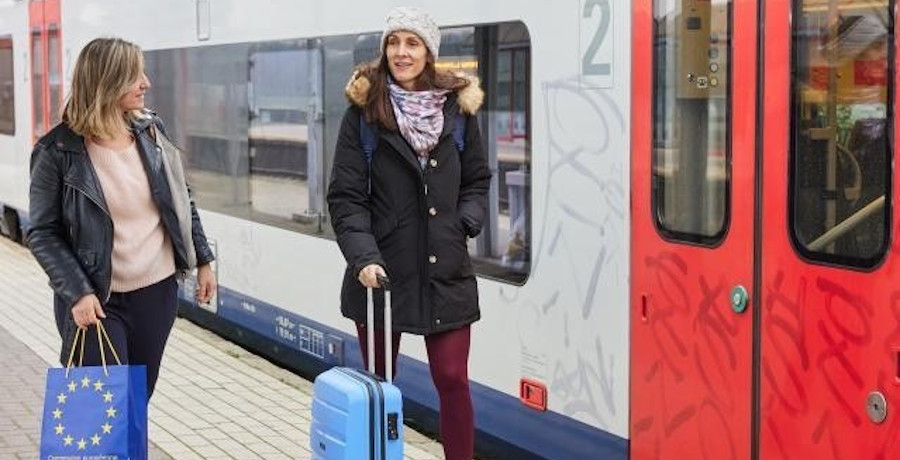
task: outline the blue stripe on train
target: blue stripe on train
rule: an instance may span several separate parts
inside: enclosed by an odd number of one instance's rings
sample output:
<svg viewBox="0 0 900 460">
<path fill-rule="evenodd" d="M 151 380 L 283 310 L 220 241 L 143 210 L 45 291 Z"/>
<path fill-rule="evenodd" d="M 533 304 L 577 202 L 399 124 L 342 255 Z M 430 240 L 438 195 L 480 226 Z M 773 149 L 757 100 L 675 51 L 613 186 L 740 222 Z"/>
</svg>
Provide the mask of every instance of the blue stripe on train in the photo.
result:
<svg viewBox="0 0 900 460">
<path fill-rule="evenodd" d="M 555 459 L 627 459 L 628 440 L 552 412 L 539 412 L 525 407 L 514 397 L 473 382 L 472 393 L 477 429 L 536 456 Z M 355 337 L 335 329 L 220 286 L 217 316 L 254 332 L 274 342 L 311 356 L 331 365 L 343 365 L 362 367 Z M 398 366 L 402 371 L 395 382 L 402 390 L 404 397 L 435 412 L 439 403 L 426 363 L 401 355 Z M 181 292 L 184 303 L 192 303 L 190 293 L 194 290 L 188 283 Z"/>
</svg>

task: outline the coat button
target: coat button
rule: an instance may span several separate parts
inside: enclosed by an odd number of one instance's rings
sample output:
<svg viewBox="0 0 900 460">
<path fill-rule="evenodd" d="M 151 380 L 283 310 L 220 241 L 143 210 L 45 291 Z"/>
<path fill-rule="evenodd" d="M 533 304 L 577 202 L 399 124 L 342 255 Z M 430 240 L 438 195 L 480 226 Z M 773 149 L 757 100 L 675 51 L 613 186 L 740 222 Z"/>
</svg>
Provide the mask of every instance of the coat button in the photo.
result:
<svg viewBox="0 0 900 460">
<path fill-rule="evenodd" d="M 430 255 L 428 259 L 429 261 L 429 263 L 434 264 L 437 262 L 437 257 L 434 255 Z"/>
<path fill-rule="evenodd" d="M 436 159 L 432 158 L 429 161 L 429 165 L 433 168 L 437 167 L 438 163 L 438 162 Z"/>
<path fill-rule="evenodd" d="M 435 322 L 438 326 L 439 325 L 441 324 L 441 320 L 440 319 L 436 319 Z"/>
<path fill-rule="evenodd" d="M 434 216 L 436 216 L 437 212 L 436 208 L 434 207 L 430 207 L 428 211 L 429 215 Z"/>
</svg>

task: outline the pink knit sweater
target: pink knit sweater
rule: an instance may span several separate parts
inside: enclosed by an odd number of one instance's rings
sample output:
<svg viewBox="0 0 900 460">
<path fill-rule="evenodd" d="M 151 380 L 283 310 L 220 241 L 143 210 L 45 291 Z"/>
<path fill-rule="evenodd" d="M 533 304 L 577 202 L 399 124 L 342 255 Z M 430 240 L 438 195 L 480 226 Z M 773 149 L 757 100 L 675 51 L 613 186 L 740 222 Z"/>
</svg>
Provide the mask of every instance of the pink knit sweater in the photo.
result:
<svg viewBox="0 0 900 460">
<path fill-rule="evenodd" d="M 86 142 L 91 161 L 97 173 L 113 221 L 114 233 L 112 260 L 112 278 L 111 291 L 116 292 L 128 292 L 152 285 L 175 273 L 173 247 L 165 231 L 157 208 L 151 197 L 148 179 L 135 144 L 133 143 L 123 151 L 114 151 L 90 142 Z"/>
</svg>

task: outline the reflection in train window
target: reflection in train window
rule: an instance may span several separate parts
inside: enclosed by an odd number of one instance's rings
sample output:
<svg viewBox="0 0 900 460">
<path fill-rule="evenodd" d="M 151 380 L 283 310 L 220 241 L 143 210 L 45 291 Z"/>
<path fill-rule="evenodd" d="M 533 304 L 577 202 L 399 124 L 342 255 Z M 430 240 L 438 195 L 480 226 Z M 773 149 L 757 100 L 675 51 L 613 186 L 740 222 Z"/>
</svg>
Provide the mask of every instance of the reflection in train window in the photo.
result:
<svg viewBox="0 0 900 460">
<path fill-rule="evenodd" d="M 889 239 L 890 171 L 889 133 L 892 129 L 888 121 L 890 72 L 888 64 L 893 40 L 891 10 L 889 3 L 854 0 L 806 0 L 797 4 L 793 34 L 793 72 L 792 116 L 791 195 L 792 237 L 802 253 L 814 259 L 861 267 L 873 267 L 885 253 Z"/>
<path fill-rule="evenodd" d="M 12 39 L 9 37 L 0 37 L 0 134 L 15 135 L 15 130 L 14 79 L 13 52 Z"/>
<path fill-rule="evenodd" d="M 702 1 L 694 0 L 654 0 L 655 35 L 654 39 L 653 156 L 653 208 L 659 230 L 670 238 L 704 244 L 713 244 L 721 240 L 727 227 L 729 160 L 728 142 L 730 126 L 728 99 L 730 95 L 730 57 L 731 27 L 729 14 L 730 2 L 723 0 Z"/>
<path fill-rule="evenodd" d="M 162 116 L 172 139 L 185 149 L 187 171 L 198 205 L 205 209 L 306 234 L 334 238 L 324 198 L 339 129 L 347 103 L 343 88 L 354 66 L 377 57 L 380 33 L 150 51 L 145 52 L 147 73 L 154 86 L 148 94 L 148 105 Z M 439 67 L 479 76 L 487 96 L 479 117 L 488 158 L 495 175 L 490 194 L 489 214 L 481 236 L 470 241 L 470 249 L 478 274 L 521 284 L 530 270 L 530 50 L 529 34 L 522 23 L 443 28 Z"/>
</svg>

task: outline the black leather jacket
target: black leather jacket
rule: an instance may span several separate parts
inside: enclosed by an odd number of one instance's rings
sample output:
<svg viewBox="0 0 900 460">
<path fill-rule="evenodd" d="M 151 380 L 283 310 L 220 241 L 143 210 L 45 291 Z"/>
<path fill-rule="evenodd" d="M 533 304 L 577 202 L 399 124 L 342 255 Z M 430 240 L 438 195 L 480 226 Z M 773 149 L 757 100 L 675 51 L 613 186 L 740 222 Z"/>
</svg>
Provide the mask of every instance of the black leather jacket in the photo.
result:
<svg viewBox="0 0 900 460">
<path fill-rule="evenodd" d="M 83 139 L 63 123 L 55 127 L 37 142 L 31 156 L 30 225 L 26 243 L 49 277 L 51 286 L 57 296 L 69 306 L 85 295 L 95 293 L 103 305 L 109 300 L 112 271 L 113 224 L 98 177 L 90 161 Z M 139 153 L 148 176 L 152 198 L 157 206 L 166 231 L 173 245 L 176 267 L 180 270 L 187 269 L 186 254 L 162 161 L 161 153 L 152 136 L 150 126 L 155 123 L 164 133 L 164 128 L 157 117 L 149 114 L 147 118 L 133 122 L 132 127 Z M 214 255 L 208 245 L 195 207 L 192 202 L 192 232 L 198 265 L 204 265 L 214 260 Z"/>
</svg>

